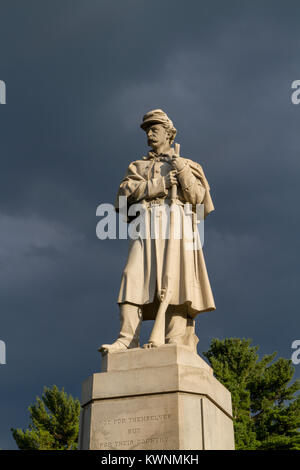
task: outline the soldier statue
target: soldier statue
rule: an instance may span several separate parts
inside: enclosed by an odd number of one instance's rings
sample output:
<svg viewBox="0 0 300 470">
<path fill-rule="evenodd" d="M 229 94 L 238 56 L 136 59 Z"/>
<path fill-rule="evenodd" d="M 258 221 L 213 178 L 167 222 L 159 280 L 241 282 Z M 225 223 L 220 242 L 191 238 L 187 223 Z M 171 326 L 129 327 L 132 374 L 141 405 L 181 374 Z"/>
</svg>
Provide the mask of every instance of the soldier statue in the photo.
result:
<svg viewBox="0 0 300 470">
<path fill-rule="evenodd" d="M 122 276 L 118 300 L 120 315 L 120 333 L 114 344 L 104 344 L 98 349 L 102 354 L 106 354 L 139 347 L 140 326 L 143 320 L 154 320 L 156 328 L 145 347 L 149 348 L 174 343 L 184 345 L 195 351 L 198 340 L 195 334 L 195 318 L 199 313 L 214 310 L 215 305 L 206 268 L 198 230 L 194 230 L 196 209 L 200 204 L 203 209 L 204 219 L 214 208 L 210 194 L 210 188 L 200 164 L 179 155 L 179 144 L 172 147 L 177 132 L 170 118 L 160 109 L 155 109 L 144 115 L 141 126 L 146 133 L 150 150 L 147 155 L 131 163 L 119 188 L 115 208 L 119 210 L 119 198 L 124 195 L 127 199 L 128 208 L 138 203 L 145 209 L 146 229 L 146 236 L 131 238 L 128 257 Z M 175 240 L 170 237 L 153 237 L 153 224 L 160 220 L 155 211 L 162 208 L 170 208 L 170 204 L 177 208 L 177 218 L 170 218 L 170 233 L 181 221 L 192 220 L 194 241 L 192 249 L 187 249 L 187 231 L 183 229 L 180 237 Z M 187 215 L 186 206 L 190 207 L 193 217 Z"/>
</svg>

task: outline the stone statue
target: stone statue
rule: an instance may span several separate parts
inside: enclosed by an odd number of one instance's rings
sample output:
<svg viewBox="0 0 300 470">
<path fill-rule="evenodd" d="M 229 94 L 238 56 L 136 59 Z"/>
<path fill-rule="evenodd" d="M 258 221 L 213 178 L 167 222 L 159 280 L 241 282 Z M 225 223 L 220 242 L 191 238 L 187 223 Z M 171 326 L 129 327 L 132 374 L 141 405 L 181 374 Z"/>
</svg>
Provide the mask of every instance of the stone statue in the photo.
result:
<svg viewBox="0 0 300 470">
<path fill-rule="evenodd" d="M 139 347 L 139 337 L 142 320 L 155 320 L 154 327 L 149 341 L 144 347 L 148 348 L 173 343 L 185 345 L 195 351 L 198 340 L 195 334 L 195 318 L 199 313 L 214 310 L 215 305 L 207 273 L 198 231 L 195 227 L 196 206 L 202 204 L 204 209 L 204 217 L 214 209 L 210 194 L 210 188 L 201 166 L 192 160 L 179 156 L 179 144 L 172 147 L 177 131 L 166 113 L 159 109 L 155 109 L 144 115 L 141 127 L 147 134 L 148 144 L 152 149 L 146 156 L 131 163 L 120 185 L 115 206 L 117 211 L 120 209 L 118 203 L 120 196 L 126 196 L 128 207 L 139 202 L 145 208 L 146 236 L 131 239 L 128 257 L 122 276 L 118 300 L 120 311 L 120 331 L 118 339 L 112 344 L 104 344 L 98 350 L 103 354 Z M 176 208 L 177 219 L 170 210 L 169 228 L 170 237 L 153 237 L 153 225 L 159 223 L 162 208 L 171 208 Z M 188 230 L 183 228 L 180 236 L 175 239 L 174 228 L 183 221 L 182 227 L 192 224 L 194 241 L 199 242 L 190 249 L 186 248 Z M 192 208 L 187 216 L 186 206 Z"/>
</svg>

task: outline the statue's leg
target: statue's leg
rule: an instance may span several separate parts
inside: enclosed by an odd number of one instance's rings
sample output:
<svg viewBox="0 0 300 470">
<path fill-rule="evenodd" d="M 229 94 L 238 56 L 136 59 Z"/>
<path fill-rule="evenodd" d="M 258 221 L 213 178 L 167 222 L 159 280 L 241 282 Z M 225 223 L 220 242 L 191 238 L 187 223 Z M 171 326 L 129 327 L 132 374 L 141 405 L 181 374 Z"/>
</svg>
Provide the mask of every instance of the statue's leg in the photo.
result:
<svg viewBox="0 0 300 470">
<path fill-rule="evenodd" d="M 195 320 L 187 316 L 187 311 L 182 309 L 178 310 L 178 308 L 172 310 L 172 306 L 170 306 L 166 314 L 166 344 L 179 344 L 184 345 L 190 348 L 193 352 L 197 353 L 197 344 L 199 340 L 195 333 Z"/>
<path fill-rule="evenodd" d="M 139 342 L 140 332 L 142 320 L 142 311 L 140 307 L 136 305 L 128 303 L 120 304 L 120 332 L 119 336 L 118 341 L 122 342 L 127 348 L 135 348 L 140 346 Z"/>
<path fill-rule="evenodd" d="M 166 321 L 165 340 L 166 344 L 170 344 L 174 343 L 178 344 L 182 344 L 182 340 L 186 333 L 187 321 L 187 316 L 185 312 L 176 312 L 172 311 L 171 305 L 166 312 Z"/>
<path fill-rule="evenodd" d="M 114 343 L 110 344 L 103 344 L 98 350 L 103 354 L 114 352 L 127 349 L 135 348 L 139 347 L 139 341 L 140 331 L 142 320 L 142 311 L 140 307 L 136 305 L 128 303 L 121 303 L 120 306 L 120 331 L 118 339 Z"/>
</svg>

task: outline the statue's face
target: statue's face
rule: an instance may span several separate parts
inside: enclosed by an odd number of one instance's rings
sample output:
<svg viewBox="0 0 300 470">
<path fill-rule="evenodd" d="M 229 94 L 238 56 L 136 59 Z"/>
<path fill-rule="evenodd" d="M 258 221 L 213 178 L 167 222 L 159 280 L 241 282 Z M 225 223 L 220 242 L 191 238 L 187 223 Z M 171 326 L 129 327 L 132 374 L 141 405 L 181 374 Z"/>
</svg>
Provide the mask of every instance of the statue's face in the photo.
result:
<svg viewBox="0 0 300 470">
<path fill-rule="evenodd" d="M 148 145 L 154 150 L 168 144 L 169 142 L 169 135 L 166 129 L 160 124 L 153 124 L 146 129 L 146 132 L 148 140 Z"/>
</svg>

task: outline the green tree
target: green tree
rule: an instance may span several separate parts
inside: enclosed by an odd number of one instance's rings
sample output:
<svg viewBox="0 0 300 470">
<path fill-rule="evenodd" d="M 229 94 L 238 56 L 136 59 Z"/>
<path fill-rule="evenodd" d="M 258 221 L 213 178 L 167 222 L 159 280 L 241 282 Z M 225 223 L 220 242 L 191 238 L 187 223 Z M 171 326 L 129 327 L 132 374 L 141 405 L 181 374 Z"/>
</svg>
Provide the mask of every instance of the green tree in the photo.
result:
<svg viewBox="0 0 300 470">
<path fill-rule="evenodd" d="M 36 397 L 36 404 L 29 406 L 30 420 L 29 428 L 25 431 L 20 429 L 11 429 L 14 438 L 20 450 L 73 450 L 77 448 L 78 435 L 79 429 L 80 402 L 64 392 L 64 389 L 60 390 L 55 385 L 51 388 L 44 387 L 42 398 Z"/>
<path fill-rule="evenodd" d="M 228 338 L 223 340 L 214 339 L 208 351 L 204 353 L 213 368 L 216 378 L 232 393 L 232 401 L 236 448 L 242 450 L 250 449 L 271 450 L 300 450 L 300 397 L 297 393 L 300 389 L 300 379 L 290 383 L 295 371 L 290 360 L 279 358 L 274 361 L 277 353 L 266 355 L 259 361 L 258 346 L 251 346 L 251 339 Z"/>
</svg>

